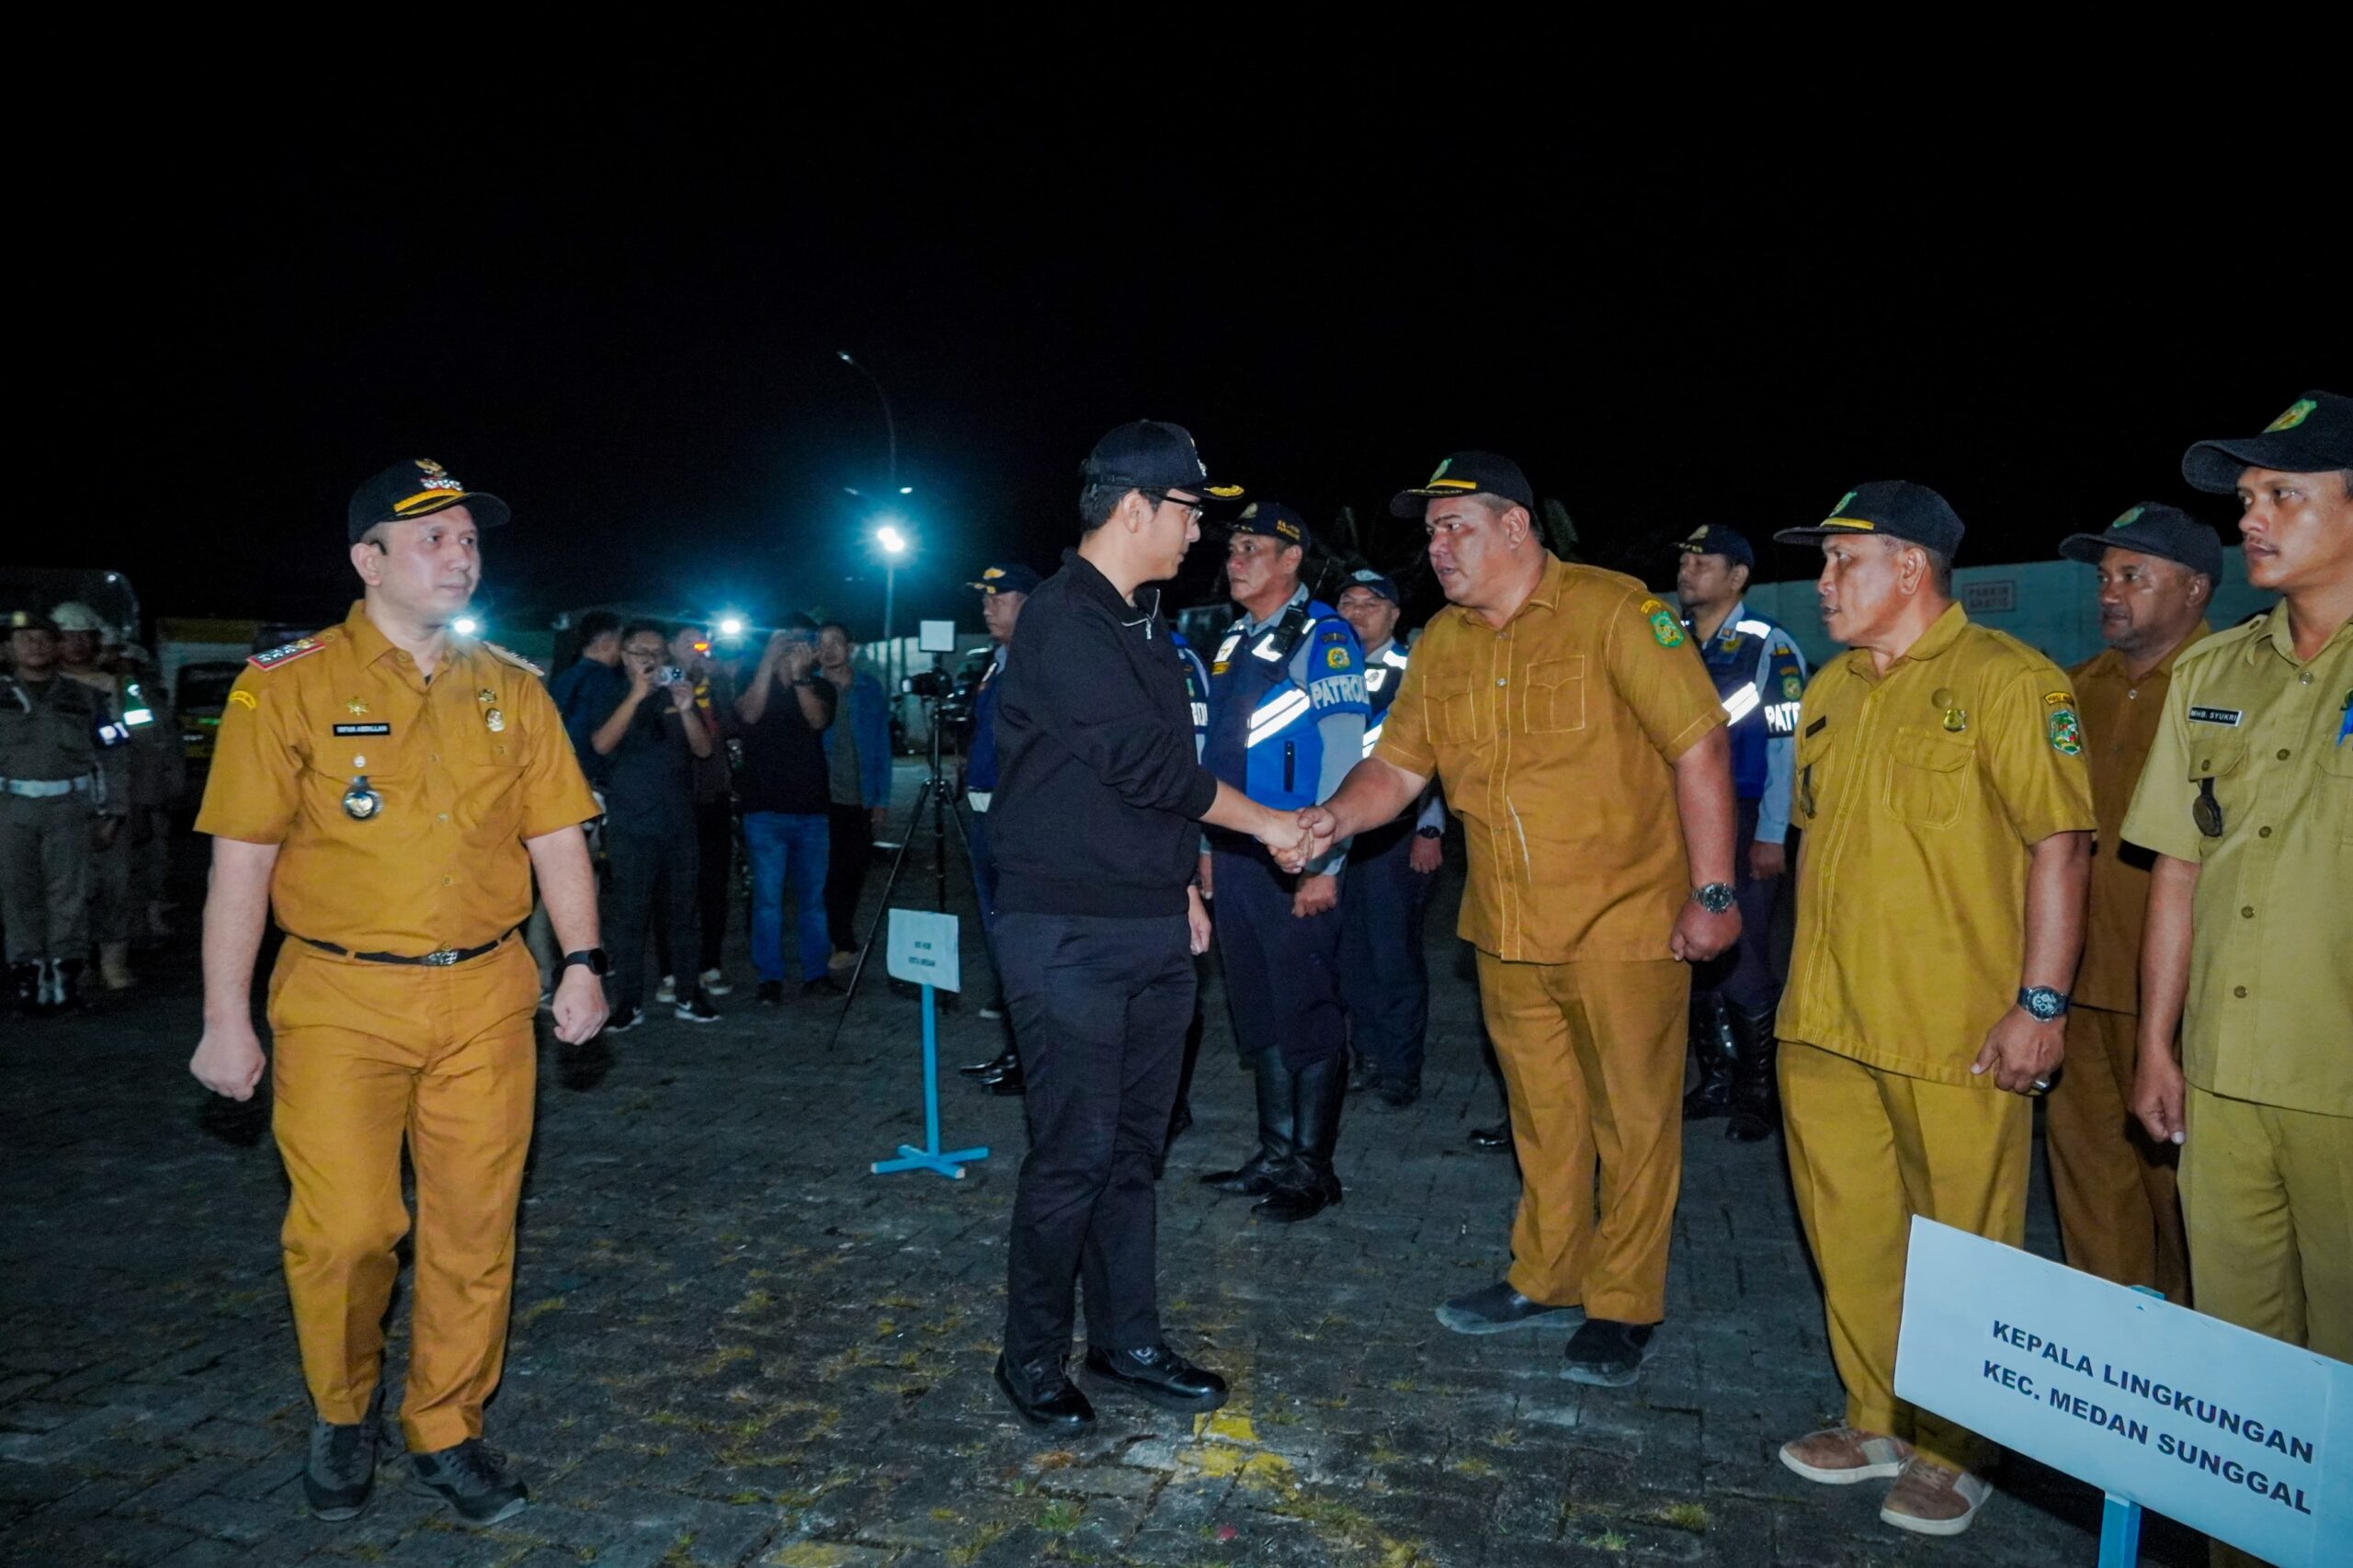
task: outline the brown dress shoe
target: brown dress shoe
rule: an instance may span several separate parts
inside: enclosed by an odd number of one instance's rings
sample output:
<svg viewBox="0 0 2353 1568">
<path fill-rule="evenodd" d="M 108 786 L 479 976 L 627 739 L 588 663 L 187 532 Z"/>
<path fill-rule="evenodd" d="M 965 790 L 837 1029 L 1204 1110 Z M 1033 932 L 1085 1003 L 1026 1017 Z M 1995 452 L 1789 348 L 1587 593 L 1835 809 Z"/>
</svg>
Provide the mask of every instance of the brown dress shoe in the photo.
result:
<svg viewBox="0 0 2353 1568">
<path fill-rule="evenodd" d="M 1905 1464 L 1883 1503 L 1880 1517 L 1885 1524 L 1923 1535 L 1951 1536 L 1965 1532 L 1992 1494 L 1989 1484 L 1971 1472 L 1955 1469 L 1915 1456 Z"/>
<path fill-rule="evenodd" d="M 1781 1463 L 1802 1477 L 1820 1483 L 1844 1485 L 1898 1476 L 1913 1455 L 1913 1445 L 1899 1438 L 1848 1426 L 1822 1429 L 1785 1443 L 1779 1451 Z"/>
</svg>

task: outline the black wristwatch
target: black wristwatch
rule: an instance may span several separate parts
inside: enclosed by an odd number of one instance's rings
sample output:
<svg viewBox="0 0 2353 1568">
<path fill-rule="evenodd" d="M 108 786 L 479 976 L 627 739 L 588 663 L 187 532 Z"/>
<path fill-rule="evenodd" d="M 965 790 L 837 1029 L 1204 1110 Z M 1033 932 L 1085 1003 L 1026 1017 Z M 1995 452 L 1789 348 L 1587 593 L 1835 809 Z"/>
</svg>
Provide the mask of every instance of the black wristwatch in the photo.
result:
<svg viewBox="0 0 2353 1568">
<path fill-rule="evenodd" d="M 2042 986 L 2029 986 L 2019 989 L 2017 998 L 2018 1005 L 2039 1020 L 2049 1021 L 2058 1018 L 2068 1011 L 2071 1004 L 2067 994 L 2052 988 Z"/>
<path fill-rule="evenodd" d="M 1715 882 L 1693 888 L 1690 898 L 1710 913 L 1720 915 L 1733 908 L 1736 901 L 1735 890 L 1730 883 Z"/>
<path fill-rule="evenodd" d="M 608 962 L 605 949 L 600 947 L 566 953 L 563 958 L 558 970 L 577 964 L 588 968 L 593 974 L 601 977 L 608 972 Z"/>
<path fill-rule="evenodd" d="M 1442 838 L 1443 835 L 1443 829 L 1437 826 L 1424 826 L 1416 830 L 1418 837 L 1435 840 Z"/>
</svg>

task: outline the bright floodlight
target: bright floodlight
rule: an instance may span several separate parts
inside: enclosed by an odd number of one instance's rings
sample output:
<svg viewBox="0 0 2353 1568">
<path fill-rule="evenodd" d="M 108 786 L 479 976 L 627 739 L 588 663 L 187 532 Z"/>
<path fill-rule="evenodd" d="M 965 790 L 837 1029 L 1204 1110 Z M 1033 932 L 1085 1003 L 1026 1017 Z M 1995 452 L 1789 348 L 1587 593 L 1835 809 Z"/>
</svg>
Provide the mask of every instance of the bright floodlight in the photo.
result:
<svg viewBox="0 0 2353 1568">
<path fill-rule="evenodd" d="M 909 548 L 909 543 L 905 536 L 898 527 L 885 524 L 876 529 L 875 538 L 877 542 L 887 555 L 895 557 L 905 553 Z"/>
<path fill-rule="evenodd" d="M 910 485 L 899 487 L 898 493 L 904 495 L 913 494 L 914 487 Z"/>
<path fill-rule="evenodd" d="M 745 623 L 739 615 L 728 614 L 719 618 L 717 629 L 722 638 L 733 639 L 745 634 Z"/>
<path fill-rule="evenodd" d="M 452 622 L 452 628 L 459 635 L 472 636 L 480 631 L 480 622 L 472 616 L 460 616 Z"/>
</svg>

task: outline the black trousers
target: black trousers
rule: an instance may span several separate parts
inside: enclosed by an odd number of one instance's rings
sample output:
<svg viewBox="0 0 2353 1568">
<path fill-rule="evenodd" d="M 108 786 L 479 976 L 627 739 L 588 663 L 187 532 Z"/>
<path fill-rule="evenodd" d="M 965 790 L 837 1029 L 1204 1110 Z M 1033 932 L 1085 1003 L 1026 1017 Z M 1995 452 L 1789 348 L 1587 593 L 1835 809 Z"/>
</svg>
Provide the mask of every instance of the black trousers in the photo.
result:
<svg viewBox="0 0 2353 1568">
<path fill-rule="evenodd" d="M 1197 981 L 1185 917 L 1064 916 L 1007 912 L 999 916 L 997 933 L 1009 1013 L 1027 1084 L 1024 1104 L 1031 1145 L 1020 1167 L 1009 1241 L 1006 1358 L 1017 1369 L 1040 1361 L 1058 1366 L 1072 1348 L 1074 1284 L 1083 1284 L 1089 1347 L 1120 1350 L 1149 1348 L 1163 1343 L 1156 1304 L 1156 1203 L 1154 1167 L 1165 1143 Z"/>
<path fill-rule="evenodd" d="M 1267 852 L 1246 840 L 1221 833 L 1212 836 L 1213 932 L 1222 967 L 1238 1054 L 1245 1063 L 1274 1049 L 1292 1071 L 1343 1054 L 1347 1024 L 1340 1002 L 1338 971 L 1342 920 L 1338 906 L 1302 920 L 1291 913 L 1297 878 L 1278 869 Z"/>
<path fill-rule="evenodd" d="M 695 806 L 695 824 L 698 858 L 699 972 L 719 969 L 727 930 L 729 909 L 736 884 L 734 879 L 735 822 L 733 801 L 724 798 Z"/>
<path fill-rule="evenodd" d="M 1737 805 L 1734 888 L 1743 926 L 1733 948 L 1693 970 L 1695 992 L 1717 991 L 1727 1005 L 1751 1014 L 1768 1013 L 1778 1005 L 1786 973 L 1787 951 L 1777 952 L 1777 926 L 1786 907 L 1795 871 L 1794 859 L 1783 875 L 1768 880 L 1756 880 L 1749 870 L 1749 851 L 1755 838 L 1759 809 L 1757 801 L 1742 799 Z"/>
<path fill-rule="evenodd" d="M 1338 979 L 1355 1051 L 1387 1081 L 1417 1085 L 1423 1069 L 1429 993 L 1423 938 L 1423 913 L 1435 875 L 1414 870 L 1409 860 L 1416 835 L 1410 818 L 1358 837 L 1342 880 L 1339 906 L 1341 926 Z"/>
<path fill-rule="evenodd" d="M 871 812 L 868 807 L 835 804 L 829 806 L 829 855 L 824 896 L 829 939 L 835 951 L 854 951 L 858 946 L 856 917 L 870 859 L 873 833 Z"/>
<path fill-rule="evenodd" d="M 644 1000 L 645 958 L 649 929 L 658 915 L 671 954 L 697 951 L 697 840 L 691 829 L 670 835 L 642 835 L 608 830 L 605 840 L 609 869 L 609 996 L 613 1008 L 642 1007 Z M 694 975 L 678 975 L 681 999 L 694 992 Z"/>
</svg>

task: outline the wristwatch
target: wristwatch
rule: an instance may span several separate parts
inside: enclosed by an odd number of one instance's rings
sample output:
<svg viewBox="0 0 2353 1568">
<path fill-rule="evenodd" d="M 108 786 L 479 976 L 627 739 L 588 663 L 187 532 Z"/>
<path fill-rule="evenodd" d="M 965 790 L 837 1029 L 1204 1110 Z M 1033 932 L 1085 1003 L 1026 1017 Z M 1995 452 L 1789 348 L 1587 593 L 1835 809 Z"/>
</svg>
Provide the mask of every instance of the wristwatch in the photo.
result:
<svg viewBox="0 0 2353 1568">
<path fill-rule="evenodd" d="M 2071 998 L 2065 994 L 2046 986 L 2021 987 L 2017 995 L 2017 1004 L 2039 1020 L 2049 1021 L 2058 1018 L 2069 1010 Z"/>
<path fill-rule="evenodd" d="M 1417 837 L 1436 840 L 1443 837 L 1443 829 L 1436 826 L 1423 826 L 1417 830 Z"/>
<path fill-rule="evenodd" d="M 588 968 L 593 974 L 601 977 L 608 973 L 608 964 L 606 950 L 599 947 L 565 953 L 559 966 L 560 970 L 577 964 Z"/>
<path fill-rule="evenodd" d="M 1711 914 L 1722 914 L 1733 908 L 1735 903 L 1735 891 L 1730 883 L 1713 882 L 1692 889 L 1690 897 Z"/>
</svg>

